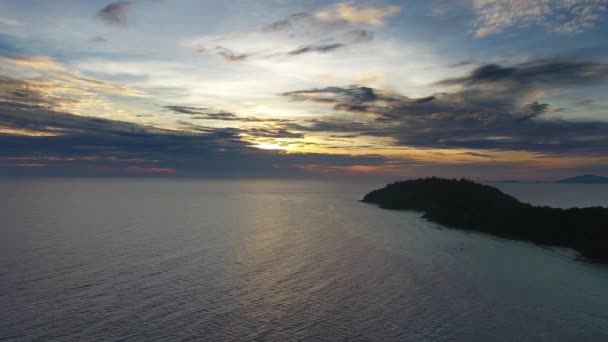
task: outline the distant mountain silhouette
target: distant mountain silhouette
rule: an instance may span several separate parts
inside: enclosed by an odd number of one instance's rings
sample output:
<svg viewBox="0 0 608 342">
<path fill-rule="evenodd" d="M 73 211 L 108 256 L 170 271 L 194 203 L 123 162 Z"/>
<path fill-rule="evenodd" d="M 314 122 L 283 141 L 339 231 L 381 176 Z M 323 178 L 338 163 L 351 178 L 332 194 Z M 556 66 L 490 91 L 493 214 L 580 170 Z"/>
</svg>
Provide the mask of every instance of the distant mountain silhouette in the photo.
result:
<svg viewBox="0 0 608 342">
<path fill-rule="evenodd" d="M 594 262 L 608 262 L 608 208 L 598 207 L 564 209 L 535 206 L 521 202 L 493 187 L 476 183 L 465 179 L 455 180 L 436 178 L 421 179 L 397 182 L 369 193 L 363 198 L 362 202 L 378 204 L 382 208 L 421 211 L 428 220 L 457 228 L 479 231 L 513 239 L 529 241 L 539 244 L 568 247 L 579 251 L 582 257 Z"/>
<path fill-rule="evenodd" d="M 558 181 L 558 183 L 565 183 L 586 184 L 608 184 L 608 177 L 604 177 L 595 175 L 588 174 L 586 175 L 582 175 L 569 178 Z"/>
</svg>

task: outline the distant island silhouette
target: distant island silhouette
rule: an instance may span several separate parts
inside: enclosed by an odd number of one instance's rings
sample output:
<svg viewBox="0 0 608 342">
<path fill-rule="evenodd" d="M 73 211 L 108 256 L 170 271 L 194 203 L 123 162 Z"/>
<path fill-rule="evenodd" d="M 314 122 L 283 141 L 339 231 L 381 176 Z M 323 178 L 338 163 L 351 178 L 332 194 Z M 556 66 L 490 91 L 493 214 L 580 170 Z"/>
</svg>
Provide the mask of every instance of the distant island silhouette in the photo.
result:
<svg viewBox="0 0 608 342">
<path fill-rule="evenodd" d="M 480 184 L 466 179 L 457 180 L 437 178 L 420 179 L 395 182 L 365 195 L 361 202 L 376 204 L 385 209 L 422 211 L 427 220 L 452 227 L 488 233 L 499 236 L 519 240 L 529 241 L 537 244 L 566 247 L 579 251 L 582 257 L 593 262 L 608 262 L 608 249 L 606 245 L 608 238 L 608 208 L 598 207 L 562 209 L 524 203 L 492 186 Z"/>
<path fill-rule="evenodd" d="M 588 175 L 582 175 L 560 180 L 558 183 L 563 183 L 584 184 L 608 184 L 608 177 L 604 177 L 596 175 L 586 174 Z"/>
</svg>

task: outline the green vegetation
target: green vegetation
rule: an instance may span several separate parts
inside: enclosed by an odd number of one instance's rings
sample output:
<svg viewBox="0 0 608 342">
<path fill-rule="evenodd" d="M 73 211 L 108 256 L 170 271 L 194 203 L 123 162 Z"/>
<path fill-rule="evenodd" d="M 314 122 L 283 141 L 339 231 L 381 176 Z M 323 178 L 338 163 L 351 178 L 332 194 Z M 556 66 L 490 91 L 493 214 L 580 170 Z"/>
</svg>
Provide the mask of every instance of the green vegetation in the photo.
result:
<svg viewBox="0 0 608 342">
<path fill-rule="evenodd" d="M 478 231 L 519 240 L 531 241 L 538 244 L 568 247 L 579 251 L 582 257 L 594 262 L 608 262 L 608 249 L 605 244 L 608 239 L 608 208 L 598 207 L 564 209 L 535 206 L 521 202 L 493 187 L 476 183 L 466 179 L 456 180 L 433 178 L 402 181 L 388 185 L 384 188 L 372 191 L 363 198 L 363 202 L 378 204 L 381 208 L 390 209 L 422 211 L 426 219 L 438 223 L 458 228 Z"/>
</svg>

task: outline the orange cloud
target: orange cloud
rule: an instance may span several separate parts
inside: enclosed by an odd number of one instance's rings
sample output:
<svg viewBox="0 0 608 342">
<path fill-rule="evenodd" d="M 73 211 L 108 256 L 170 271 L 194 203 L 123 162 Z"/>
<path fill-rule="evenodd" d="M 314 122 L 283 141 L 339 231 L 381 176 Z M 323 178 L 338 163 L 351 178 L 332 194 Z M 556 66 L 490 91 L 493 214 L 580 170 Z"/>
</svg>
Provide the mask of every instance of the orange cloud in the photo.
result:
<svg viewBox="0 0 608 342">
<path fill-rule="evenodd" d="M 324 21 L 344 21 L 355 24 L 365 24 L 379 26 L 383 24 L 385 17 L 394 15 L 400 12 L 401 8 L 398 6 L 394 5 L 382 7 L 373 7 L 361 8 L 348 3 L 341 3 L 327 9 L 319 11 L 314 14 L 317 19 Z"/>
<path fill-rule="evenodd" d="M 56 80 L 60 80 L 67 86 L 73 86 L 84 87 L 109 93 L 118 95 L 134 97 L 140 97 L 145 96 L 143 92 L 123 86 L 103 81 L 82 77 L 77 73 L 69 70 L 63 65 L 57 62 L 52 58 L 44 56 L 7 56 L 1 58 L 18 66 L 30 68 L 50 73 Z"/>
</svg>

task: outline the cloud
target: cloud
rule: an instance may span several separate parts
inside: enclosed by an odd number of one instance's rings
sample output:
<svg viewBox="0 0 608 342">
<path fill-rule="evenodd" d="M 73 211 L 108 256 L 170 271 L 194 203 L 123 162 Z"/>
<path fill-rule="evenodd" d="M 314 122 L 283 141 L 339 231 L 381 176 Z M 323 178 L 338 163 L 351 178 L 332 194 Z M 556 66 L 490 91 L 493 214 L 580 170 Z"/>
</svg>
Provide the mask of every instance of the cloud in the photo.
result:
<svg viewBox="0 0 608 342">
<path fill-rule="evenodd" d="M 545 73 L 534 73 L 544 82 L 536 82 L 528 75 L 532 69 L 518 65 L 500 66 L 493 72 L 474 70 L 457 80 L 444 80 L 452 90 L 421 97 L 412 97 L 378 88 L 358 86 L 317 88 L 283 93 L 282 97 L 299 102 L 303 101 L 334 109 L 324 116 L 316 118 L 281 119 L 240 115 L 210 106 L 167 105 L 164 110 L 174 114 L 181 126 L 171 130 L 118 121 L 74 115 L 57 109 L 57 99 L 47 96 L 47 90 L 33 83 L 8 78 L 0 80 L 0 174 L 35 174 L 139 175 L 238 176 L 267 176 L 321 173 L 398 173 L 418 165 L 430 165 L 426 172 L 442 157 L 446 163 L 481 163 L 474 167 L 483 168 L 482 162 L 498 165 L 493 156 L 511 151 L 523 151 L 540 157 L 559 156 L 567 163 L 571 155 L 597 160 L 608 153 L 608 124 L 598 121 L 565 121 L 548 116 L 552 109 L 550 102 L 532 100 L 524 95 L 533 89 L 565 85 L 559 77 L 547 79 Z M 255 147 L 265 143 L 277 145 L 298 144 L 312 150 L 339 151 L 343 154 L 300 153 L 262 150 Z M 404 153 L 399 160 L 374 155 L 354 156 L 345 153 L 383 152 L 390 149 Z M 577 80 L 572 86 L 578 87 L 603 81 L 600 76 Z M 513 82 L 524 85 L 529 90 L 500 92 L 502 87 Z M 547 65 L 557 61 L 538 60 L 527 62 L 531 65 Z M 409 156 L 412 149 L 421 153 L 425 161 Z M 448 156 L 432 155 L 430 150 L 440 150 Z M 577 69 L 585 74 L 598 67 Z M 444 167 L 442 172 L 449 173 L 452 168 Z M 582 65 L 593 65 L 588 62 L 576 62 Z"/>
<path fill-rule="evenodd" d="M 287 54 L 292 56 L 299 55 L 307 53 L 315 52 L 322 53 L 330 52 L 344 47 L 345 45 L 342 43 L 331 43 L 329 44 L 315 44 L 302 46 L 294 50 L 287 52 Z"/>
<path fill-rule="evenodd" d="M 279 139 L 299 139 L 304 138 L 304 134 L 302 133 L 292 131 L 282 128 L 268 129 L 270 128 L 250 128 L 243 133 L 257 137 Z"/>
<path fill-rule="evenodd" d="M 576 105 L 583 106 L 589 105 L 593 103 L 594 101 L 593 99 L 583 98 L 585 99 L 580 99 L 575 102 Z"/>
<path fill-rule="evenodd" d="M 105 38 L 101 36 L 96 36 L 90 39 L 92 40 L 89 41 L 96 43 L 105 43 L 109 41 Z"/>
<path fill-rule="evenodd" d="M 125 168 L 132 167 L 161 170 L 173 170 L 178 168 L 178 164 L 185 163 L 196 156 L 210 155 L 220 150 L 227 151 L 239 151 L 246 148 L 247 144 L 239 140 L 237 133 L 227 129 L 217 129 L 195 135 L 140 126 L 135 124 L 96 118 L 84 117 L 32 107 L 12 107 L 1 104 L 2 110 L 0 116 L 0 125 L 16 129 L 25 129 L 43 131 L 59 131 L 60 135 L 49 137 L 37 137 L 6 135 L 0 135 L 0 155 L 4 158 L 30 158 L 34 157 L 60 168 L 65 172 L 74 169 L 87 173 L 101 174 L 122 171 L 134 171 Z M 140 160 L 136 163 L 125 163 L 129 166 L 113 168 L 130 160 Z"/>
<path fill-rule="evenodd" d="M 105 23 L 112 26 L 119 27 L 124 27 L 128 25 L 128 13 L 133 4 L 133 1 L 125 0 L 118 0 L 120 1 L 113 2 L 107 5 L 101 9 L 97 12 L 97 17 Z"/>
<path fill-rule="evenodd" d="M 602 19 L 602 13 L 606 10 L 607 0 L 514 0 L 510 1 L 494 0 L 473 0 L 473 9 L 477 16 L 477 21 L 474 31 L 475 36 L 483 37 L 504 32 L 507 28 L 537 25 L 544 26 L 548 31 L 569 34 L 581 32 L 594 26 Z"/>
<path fill-rule="evenodd" d="M 279 31 L 290 30 L 294 29 L 296 25 L 300 24 L 302 22 L 308 22 L 314 19 L 310 13 L 296 13 L 288 16 L 287 18 L 276 21 L 262 28 L 262 31 L 269 32 Z"/>
<path fill-rule="evenodd" d="M 0 174 L 75 175 L 134 175 L 225 176 L 267 176 L 309 174 L 317 171 L 300 169 L 301 166 L 316 165 L 323 167 L 346 167 L 354 165 L 383 164 L 385 159 L 379 156 L 322 155 L 311 153 L 283 153 L 279 151 L 266 151 L 255 147 L 261 142 L 279 143 L 285 139 L 303 139 L 304 135 L 287 127 L 284 120 L 248 116 L 242 117 L 223 111 L 213 111 L 207 107 L 167 106 L 167 110 L 197 119 L 196 123 L 185 121 L 181 130 L 165 129 L 128 122 L 76 115 L 56 109 L 58 100 L 46 95 L 46 89 L 34 87 L 27 82 L 3 77 L 0 81 Z M 203 124 L 198 120 L 248 122 L 251 126 L 225 127 Z"/>
<path fill-rule="evenodd" d="M 442 80 L 436 84 L 446 86 L 460 86 L 469 89 L 460 93 L 479 98 L 481 96 L 488 98 L 492 97 L 495 102 L 500 98 L 507 100 L 520 96 L 528 96 L 538 91 L 543 92 L 575 87 L 589 87 L 608 80 L 608 64 L 599 62 L 587 61 L 574 61 L 554 59 L 536 59 L 506 67 L 494 64 L 483 65 L 473 69 L 467 76 Z"/>
<path fill-rule="evenodd" d="M 295 46 L 296 40 L 277 46 L 269 46 L 263 50 L 258 47 L 253 47 L 248 52 L 240 51 L 220 45 L 210 48 L 200 44 L 207 44 L 203 42 L 198 43 L 197 52 L 204 54 L 214 54 L 229 62 L 242 62 L 257 59 L 271 59 L 291 57 L 314 53 L 328 53 L 343 49 L 354 45 L 364 43 L 373 40 L 373 33 L 363 30 L 352 30 L 342 35 L 339 41 L 333 38 L 327 38 L 320 41 L 309 42 L 307 39 L 301 39 L 302 44 Z M 231 45 L 239 45 L 227 38 L 224 42 Z"/>
<path fill-rule="evenodd" d="M 91 176 L 126 175 L 158 175 L 228 177 L 264 177 L 310 175 L 337 167 L 346 168 L 359 165 L 382 165 L 387 160 L 380 156 L 353 156 L 346 154 L 329 154 L 268 151 L 255 147 L 270 144 L 288 145 L 289 141 L 306 139 L 304 134 L 287 126 L 293 121 L 261 116 L 242 116 L 223 110 L 216 110 L 209 106 L 165 106 L 164 110 L 183 116 L 183 122 L 177 120 L 178 127 L 168 129 L 128 122 L 72 114 L 66 109 L 71 107 L 66 98 L 53 95 L 52 85 L 40 84 L 33 80 L 29 81 L 0 76 L 0 175 L 87 175 Z M 57 70 L 54 64 L 45 60 L 32 59 L 23 62 Z M 348 172 L 356 174 L 361 172 L 354 169 Z M 314 165 L 319 169 L 310 169 L 309 165 Z M 301 145 L 309 144 L 302 140 Z"/>
<path fill-rule="evenodd" d="M 257 59 L 272 59 L 294 57 L 309 54 L 334 52 L 352 46 L 369 42 L 374 39 L 374 33 L 366 28 L 356 27 L 367 23 L 336 18 L 319 17 L 319 12 L 314 13 L 296 13 L 266 25 L 255 31 L 236 33 L 219 37 L 215 36 L 197 38 L 187 44 L 195 47 L 197 53 L 214 54 L 229 62 L 242 62 Z M 361 17 L 367 15 L 370 19 L 372 14 L 390 11 L 385 8 L 376 9 L 372 8 L 361 10 L 363 14 L 359 13 L 357 8 L 349 5 L 338 5 L 350 8 Z"/>
<path fill-rule="evenodd" d="M 0 76 L 0 102 L 9 103 L 13 106 L 33 106 L 60 111 L 66 111 L 82 115 L 92 115 L 96 116 L 120 113 L 120 109 L 115 109 L 113 101 L 115 95 L 140 97 L 139 92 L 131 93 L 130 89 L 101 81 L 85 78 L 78 75 L 61 70 L 57 71 L 51 63 L 51 70 L 39 69 L 28 67 L 24 70 L 20 70 L 23 74 L 15 73 L 15 77 Z"/>
<path fill-rule="evenodd" d="M 354 30 L 346 32 L 344 42 L 330 43 L 326 43 L 320 42 L 304 45 L 297 48 L 286 53 L 288 55 L 295 56 L 310 53 L 326 53 L 330 52 L 347 47 L 351 45 L 368 42 L 374 39 L 374 35 L 373 32 L 365 30 Z"/>
<path fill-rule="evenodd" d="M 348 102 L 355 105 L 377 100 L 376 92 L 372 88 L 359 86 L 351 86 L 347 87 L 330 87 L 306 90 L 286 92 L 280 95 L 289 97 L 293 100 L 300 101 L 311 100 L 317 102 L 326 102 L 330 103 L 341 102 Z"/>
<path fill-rule="evenodd" d="M 44 106 L 44 105 L 59 106 L 61 101 L 56 97 L 52 95 L 51 91 L 48 87 L 34 83 L 31 83 L 0 75 L 0 100 L 16 103 L 33 104 Z"/>
<path fill-rule="evenodd" d="M 233 113 L 221 110 L 217 110 L 212 108 L 174 105 L 170 105 L 168 106 L 164 106 L 163 108 L 176 114 L 184 115 L 190 115 L 192 120 L 228 121 L 231 121 L 243 123 L 281 123 L 292 122 L 289 120 L 266 117 L 244 116 L 237 115 Z"/>
<path fill-rule="evenodd" d="M 279 47 L 269 47 L 265 49 L 253 48 L 249 52 L 240 51 L 217 44 L 214 48 L 202 47 L 197 48 L 197 53 L 209 53 L 214 54 L 229 62 L 242 62 L 257 59 L 273 59 L 297 56 L 314 53 L 328 53 L 343 49 L 351 46 L 369 41 L 373 39 L 373 33 L 366 31 L 361 31 L 352 31 L 344 37 L 346 39 L 340 41 L 327 43 L 327 41 L 336 41 L 332 38 L 329 38 L 314 42 L 307 42 L 307 40 L 300 40 L 304 43 L 294 47 L 295 41 L 292 41 Z M 235 44 L 232 42 L 226 41 L 227 44 Z"/>
<path fill-rule="evenodd" d="M 164 175 L 225 177 L 235 176 L 264 177 L 304 175 L 317 172 L 313 170 L 302 170 L 302 166 L 317 165 L 323 168 L 346 167 L 357 165 L 382 165 L 387 159 L 377 156 L 326 155 L 311 153 L 286 153 L 255 148 L 253 144 L 244 140 L 242 135 L 253 134 L 263 137 L 276 138 L 299 138 L 303 136 L 283 129 L 273 130 L 269 128 L 247 130 L 199 126 L 197 131 L 175 131 L 143 126 L 137 124 L 97 118 L 78 116 L 63 112 L 59 112 L 36 106 L 0 102 L 0 129 L 0 154 L 0 174 L 90 175 L 98 176 L 117 175 L 143 175 L 147 174 Z M 25 130 L 42 134 L 13 134 L 12 132 Z"/>
<path fill-rule="evenodd" d="M 340 3 L 331 7 L 315 12 L 314 17 L 322 21 L 341 21 L 354 24 L 364 24 L 378 26 L 383 25 L 385 18 L 392 16 L 400 12 L 401 8 L 398 6 L 394 5 L 382 7 L 358 7 L 348 3 Z"/>
<path fill-rule="evenodd" d="M 306 101 L 331 106 L 335 111 L 335 115 L 309 121 L 292 127 L 305 132 L 328 132 L 354 134 L 361 136 L 390 138 L 395 146 L 423 148 L 456 149 L 460 148 L 483 149 L 506 151 L 526 151 L 556 154 L 602 155 L 608 152 L 608 123 L 601 121 L 569 121 L 546 116 L 552 109 L 550 104 L 529 100 L 529 93 L 543 89 L 581 87 L 592 85 L 608 80 L 608 72 L 605 64 L 579 61 L 535 60 L 508 67 L 493 65 L 481 66 L 464 77 L 445 80 L 439 83 L 459 87 L 453 91 L 434 94 L 423 98 L 413 98 L 368 87 L 354 86 L 321 88 L 288 92 L 281 95 L 295 101 Z M 346 119 L 342 113 L 349 114 Z"/>
<path fill-rule="evenodd" d="M 347 87 L 330 87 L 288 92 L 282 93 L 281 95 L 295 101 L 309 101 L 334 104 L 334 109 L 339 110 L 364 113 L 368 112 L 371 113 L 379 106 L 387 106 L 404 101 L 420 101 L 420 99 L 409 100 L 407 98 L 392 94 L 382 94 L 370 87 L 358 86 L 351 86 Z M 429 99 L 421 99 L 426 102 Z"/>
<path fill-rule="evenodd" d="M 256 53 L 249 53 L 237 52 L 235 51 L 220 45 L 216 45 L 216 46 L 212 48 L 204 47 L 197 47 L 197 53 L 204 54 L 214 54 L 220 57 L 224 60 L 228 62 L 242 62 L 254 57 L 258 57 Z"/>
<path fill-rule="evenodd" d="M 472 59 L 467 59 L 456 63 L 452 64 L 447 67 L 451 68 L 455 68 L 472 65 L 477 64 L 478 62 Z"/>
<path fill-rule="evenodd" d="M 605 12 L 608 1 L 606 0 L 562 0 L 557 12 L 555 21 L 549 28 L 553 31 L 560 33 L 578 33 L 593 27 L 603 19 L 603 12 Z"/>
<path fill-rule="evenodd" d="M 123 86 L 107 82 L 84 77 L 75 72 L 71 71 L 53 59 L 45 56 L 0 56 L 0 60 L 4 59 L 6 61 L 11 62 L 17 65 L 43 71 L 48 72 L 57 80 L 62 80 L 68 82 L 73 83 L 82 87 L 87 87 L 96 89 L 119 95 L 139 97 L 145 95 L 140 91 Z"/>
<path fill-rule="evenodd" d="M 216 46 L 214 50 L 217 54 L 225 59 L 225 60 L 233 62 L 238 62 L 243 61 L 251 57 L 252 55 L 253 54 L 242 53 L 238 53 L 227 48 L 220 46 Z"/>
<path fill-rule="evenodd" d="M 170 105 L 168 106 L 164 106 L 164 108 L 178 114 L 186 114 L 190 115 L 205 114 L 207 113 L 209 109 L 208 108 L 198 107 L 186 106 L 174 105 Z"/>
<path fill-rule="evenodd" d="M 510 67 L 504 67 L 494 64 L 489 64 L 481 66 L 475 69 L 468 75 L 463 77 L 444 80 L 438 83 L 444 85 L 461 85 L 470 86 L 484 84 L 500 84 L 505 87 L 524 87 L 544 85 L 550 87 L 580 85 L 591 85 L 599 81 L 603 81 L 608 79 L 608 64 L 604 63 L 583 61 L 568 61 L 545 59 L 540 59 L 517 64 Z"/>
<path fill-rule="evenodd" d="M 550 0 L 518 0 L 512 1 L 490 0 L 473 0 L 473 8 L 477 15 L 478 21 L 475 31 L 475 36 L 482 37 L 503 32 L 507 28 L 517 25 L 522 25 L 542 22 L 551 12 Z"/>
<path fill-rule="evenodd" d="M 0 25 L 13 26 L 20 26 L 24 24 L 20 21 L 14 18 L 4 17 L 0 17 Z"/>
<path fill-rule="evenodd" d="M 545 113 L 549 110 L 549 105 L 545 103 L 540 103 L 536 101 L 535 102 L 529 103 L 524 105 L 519 108 L 520 113 L 520 118 L 518 118 L 519 121 L 523 121 L 537 117 Z"/>
<path fill-rule="evenodd" d="M 65 71 L 64 67 L 59 64 L 52 59 L 48 57 L 40 56 L 1 56 L 1 58 L 9 62 L 24 66 L 50 71 Z"/>
</svg>

